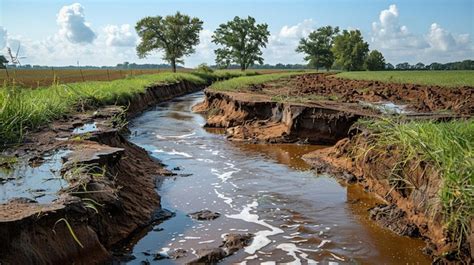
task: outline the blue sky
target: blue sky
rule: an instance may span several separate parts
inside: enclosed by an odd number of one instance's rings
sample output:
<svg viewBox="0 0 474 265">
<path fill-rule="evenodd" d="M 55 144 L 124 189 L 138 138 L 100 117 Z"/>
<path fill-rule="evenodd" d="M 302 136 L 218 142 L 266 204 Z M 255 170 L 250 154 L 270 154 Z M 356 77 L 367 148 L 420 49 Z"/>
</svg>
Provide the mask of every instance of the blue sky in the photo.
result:
<svg viewBox="0 0 474 265">
<path fill-rule="evenodd" d="M 332 0 L 318 0 L 306 1 L 302 0 L 224 1 L 209 0 L 139 1 L 113 1 L 109 0 L 95 1 L 44 1 L 0 0 L 0 53 L 4 53 L 7 46 L 14 49 L 21 42 L 21 55 L 26 56 L 22 63 L 57 65 L 79 64 L 98 65 L 112 65 L 126 60 L 131 62 L 144 63 L 162 62 L 160 53 L 153 54 L 147 59 L 141 60 L 136 57 L 134 47 L 138 40 L 133 28 L 136 21 L 145 16 L 166 15 L 180 11 L 204 20 L 204 30 L 201 34 L 201 42 L 196 53 L 185 60 L 186 66 L 194 66 L 202 62 L 213 63 L 214 59 L 213 51 L 215 47 L 210 41 L 214 29 L 220 24 L 236 16 L 253 16 L 260 22 L 267 22 L 272 35 L 264 56 L 267 63 L 303 63 L 303 56 L 294 52 L 299 39 L 318 27 L 326 25 L 338 26 L 344 29 L 360 29 L 371 48 L 381 50 L 389 62 L 396 63 L 406 61 L 413 63 L 420 61 L 427 63 L 435 61 L 443 62 L 465 59 L 474 59 L 473 39 L 474 31 L 474 5 L 472 0 L 434 1 Z"/>
</svg>

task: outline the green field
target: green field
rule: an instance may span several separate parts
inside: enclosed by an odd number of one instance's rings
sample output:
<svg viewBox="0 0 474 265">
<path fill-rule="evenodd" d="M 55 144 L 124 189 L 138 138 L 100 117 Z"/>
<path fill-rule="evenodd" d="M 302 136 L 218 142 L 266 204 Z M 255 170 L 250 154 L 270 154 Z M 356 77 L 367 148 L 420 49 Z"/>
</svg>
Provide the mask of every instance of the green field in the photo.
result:
<svg viewBox="0 0 474 265">
<path fill-rule="evenodd" d="M 300 74 L 309 73 L 302 71 L 294 71 L 292 72 L 276 73 L 266 74 L 264 75 L 246 76 L 239 77 L 215 83 L 210 86 L 210 89 L 218 91 L 227 91 L 240 92 L 245 90 L 249 87 L 253 85 L 257 85 L 265 83 L 274 81 L 279 79 L 296 75 Z"/>
<path fill-rule="evenodd" d="M 51 86 L 34 89 L 6 86 L 0 89 L 0 147 L 20 142 L 26 132 L 31 131 L 77 109 L 77 106 L 98 106 L 110 104 L 126 105 L 133 96 L 144 91 L 146 87 L 152 84 L 164 84 L 175 83 L 184 80 L 197 84 L 207 84 L 214 80 L 229 78 L 245 75 L 254 75 L 256 72 L 224 71 L 216 71 L 212 72 L 197 72 L 179 73 L 163 72 L 158 74 L 142 75 L 111 81 L 95 81 L 65 84 L 56 84 Z"/>
<path fill-rule="evenodd" d="M 465 70 L 467 71 L 371 71 L 349 72 L 343 72 L 336 75 L 337 77 L 358 80 L 373 80 L 391 83 L 407 83 L 411 84 L 434 85 L 449 87 L 467 86 L 474 87 L 474 71 Z"/>
</svg>

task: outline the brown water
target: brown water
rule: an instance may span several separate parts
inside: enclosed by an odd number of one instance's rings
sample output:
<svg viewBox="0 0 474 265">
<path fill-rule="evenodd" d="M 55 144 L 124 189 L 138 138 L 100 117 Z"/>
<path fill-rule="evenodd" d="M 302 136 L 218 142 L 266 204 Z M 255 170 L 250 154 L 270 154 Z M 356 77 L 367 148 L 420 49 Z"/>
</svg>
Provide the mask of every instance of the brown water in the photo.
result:
<svg viewBox="0 0 474 265">
<path fill-rule="evenodd" d="M 302 145 L 258 145 L 228 142 L 223 135 L 207 131 L 202 127 L 205 122 L 203 117 L 190 111 L 190 107 L 204 98 L 201 92 L 164 103 L 136 118 L 131 125 L 131 141 L 145 148 L 167 165 L 169 169 L 180 167 L 176 174 L 193 174 L 187 177 L 169 177 L 159 184 L 158 191 L 162 198 L 162 207 L 177 213 L 174 217 L 138 235 L 129 247 L 135 259 L 127 263 L 136 264 L 147 260 L 152 263 L 184 263 L 195 257 L 194 252 L 198 249 L 219 246 L 225 233 L 252 233 L 256 235 L 252 245 L 225 259 L 221 263 L 273 264 L 277 263 L 306 264 L 426 264 L 431 262 L 421 252 L 423 241 L 397 236 L 377 226 L 367 218 L 367 210 L 376 201 L 356 186 L 343 186 L 330 176 L 314 174 L 300 156 L 321 147 Z M 176 260 L 164 260 L 154 261 L 150 254 L 172 250 L 177 248 L 187 249 L 187 256 Z M 186 214 L 207 208 L 222 213 L 221 217 L 211 221 L 196 221 L 189 218 Z"/>
</svg>

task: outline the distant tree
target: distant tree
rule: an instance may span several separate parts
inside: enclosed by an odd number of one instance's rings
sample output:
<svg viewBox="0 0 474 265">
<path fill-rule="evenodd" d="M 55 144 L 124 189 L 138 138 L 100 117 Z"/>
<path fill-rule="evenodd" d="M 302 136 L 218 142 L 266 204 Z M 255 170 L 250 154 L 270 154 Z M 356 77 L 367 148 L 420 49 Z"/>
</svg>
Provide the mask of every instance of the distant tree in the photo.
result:
<svg viewBox="0 0 474 265">
<path fill-rule="evenodd" d="M 6 56 L 0 55 L 0 69 L 6 69 L 6 65 L 8 62 L 8 60 L 4 57 Z"/>
<path fill-rule="evenodd" d="M 252 16 L 245 19 L 236 16 L 233 20 L 221 25 L 216 29 L 212 38 L 213 43 L 224 46 L 215 50 L 216 56 L 216 63 L 221 67 L 228 67 L 231 63 L 235 63 L 239 65 L 241 70 L 244 71 L 248 68 L 256 63 L 263 64 L 263 58 L 261 49 L 266 47 L 270 33 L 267 24 L 256 24 L 256 21 Z"/>
<path fill-rule="evenodd" d="M 137 47 L 137 53 L 140 58 L 145 58 L 152 50 L 160 50 L 164 51 L 163 59 L 171 64 L 174 73 L 176 71 L 176 64 L 184 62 L 182 58 L 195 52 L 194 46 L 199 45 L 199 33 L 202 29 L 203 22 L 197 18 L 192 18 L 177 11 L 176 15 L 163 17 L 159 16 L 153 17 L 146 17 L 137 22 L 136 26 L 136 30 L 141 39 L 140 43 Z"/>
<path fill-rule="evenodd" d="M 385 69 L 388 70 L 394 70 L 395 68 L 391 63 L 387 63 L 386 65 L 385 63 Z"/>
<path fill-rule="evenodd" d="M 367 70 L 372 71 L 377 71 L 384 70 L 385 68 L 385 59 L 382 54 L 382 53 L 377 50 L 374 50 L 370 52 L 366 59 L 365 65 L 366 65 Z"/>
<path fill-rule="evenodd" d="M 339 28 L 337 27 L 326 26 L 318 28 L 316 31 L 311 32 L 307 38 L 302 38 L 299 43 L 299 45 L 296 50 L 298 52 L 305 53 L 306 55 L 305 60 L 308 61 L 308 65 L 313 67 L 318 68 L 324 67 L 327 71 L 329 71 L 334 62 L 334 55 L 331 49 L 332 49 L 334 38 L 339 32 Z"/>
<path fill-rule="evenodd" d="M 423 70 L 425 69 L 425 65 L 423 63 L 419 62 L 418 63 L 414 65 L 414 69 L 419 70 Z"/>
<path fill-rule="evenodd" d="M 438 63 L 435 62 L 430 65 L 430 70 L 445 70 L 445 65 Z"/>
<path fill-rule="evenodd" d="M 345 70 L 351 71 L 363 69 L 365 60 L 367 56 L 369 50 L 368 43 L 364 41 L 361 32 L 358 30 L 344 30 L 341 35 L 337 35 L 334 39 L 334 44 L 332 48 L 335 58 L 335 64 L 341 67 Z"/>
<path fill-rule="evenodd" d="M 405 63 L 400 63 L 396 65 L 396 69 L 399 70 L 409 70 L 411 69 L 411 65 L 407 62 L 403 62 Z"/>
</svg>

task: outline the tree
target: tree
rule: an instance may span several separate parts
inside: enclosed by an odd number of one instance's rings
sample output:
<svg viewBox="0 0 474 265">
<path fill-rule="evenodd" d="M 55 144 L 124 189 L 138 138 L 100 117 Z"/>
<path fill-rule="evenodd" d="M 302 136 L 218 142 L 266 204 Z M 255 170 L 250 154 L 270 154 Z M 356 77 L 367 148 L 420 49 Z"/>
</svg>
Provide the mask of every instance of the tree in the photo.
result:
<svg viewBox="0 0 474 265">
<path fill-rule="evenodd" d="M 227 67 L 232 63 L 239 64 L 242 71 L 244 71 L 249 67 L 256 63 L 263 64 L 263 60 L 261 48 L 265 48 L 270 34 L 267 24 L 257 24 L 254 18 L 249 16 L 248 18 L 244 19 L 236 16 L 233 20 L 219 26 L 212 37 L 213 42 L 224 47 L 215 50 L 216 56 L 216 62 L 219 67 Z"/>
<path fill-rule="evenodd" d="M 368 55 L 365 63 L 367 70 L 372 71 L 377 71 L 384 70 L 385 68 L 385 59 L 382 54 L 382 53 L 377 50 L 373 50 Z"/>
<path fill-rule="evenodd" d="M 390 63 L 388 63 L 385 65 L 385 69 L 388 70 L 393 70 L 396 68 Z"/>
<path fill-rule="evenodd" d="M 411 65 L 407 62 L 403 62 L 405 63 L 400 63 L 396 65 L 396 69 L 399 70 L 409 70 L 411 69 Z"/>
<path fill-rule="evenodd" d="M 358 30 L 344 30 L 341 35 L 337 35 L 334 39 L 334 44 L 332 48 L 335 58 L 335 64 L 341 67 L 345 70 L 351 71 L 358 70 L 362 70 L 364 65 L 365 59 L 369 50 L 367 42 L 364 41 L 360 31 Z"/>
<path fill-rule="evenodd" d="M 334 61 L 334 55 L 331 49 L 333 45 L 334 38 L 339 31 L 338 27 L 333 28 L 330 26 L 324 26 L 326 27 L 321 27 L 314 31 L 309 34 L 308 38 L 302 38 L 299 43 L 299 45 L 296 50 L 297 52 L 301 52 L 307 55 L 304 59 L 307 61 L 310 66 L 317 68 L 324 67 L 328 72 Z"/>
<path fill-rule="evenodd" d="M 422 70 L 426 69 L 424 64 L 420 62 L 416 63 L 418 64 L 415 64 L 414 69 L 421 70 Z"/>
<path fill-rule="evenodd" d="M 0 69 L 6 69 L 6 65 L 8 62 L 8 60 L 4 57 L 6 56 L 0 55 Z"/>
<path fill-rule="evenodd" d="M 195 52 L 194 46 L 199 45 L 199 33 L 202 29 L 203 22 L 197 18 L 192 18 L 177 11 L 176 15 L 163 17 L 159 16 L 153 17 L 146 17 L 137 22 L 135 29 L 142 40 L 136 48 L 139 58 L 145 58 L 152 50 L 161 50 L 164 52 L 163 59 L 171 64 L 174 73 L 176 70 L 176 64 L 184 62 L 182 58 Z"/>
</svg>

